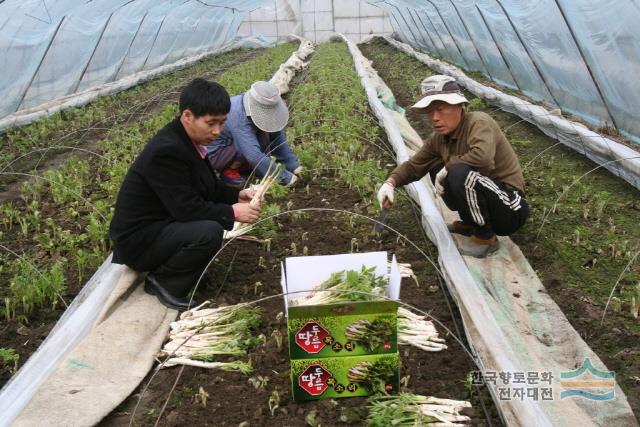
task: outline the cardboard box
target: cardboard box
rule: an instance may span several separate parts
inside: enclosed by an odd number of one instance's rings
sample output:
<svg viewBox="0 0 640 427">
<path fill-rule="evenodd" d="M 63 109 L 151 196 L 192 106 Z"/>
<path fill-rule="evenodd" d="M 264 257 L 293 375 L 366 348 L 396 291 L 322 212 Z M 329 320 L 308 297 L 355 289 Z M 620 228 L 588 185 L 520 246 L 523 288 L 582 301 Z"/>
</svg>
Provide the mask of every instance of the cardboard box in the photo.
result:
<svg viewBox="0 0 640 427">
<path fill-rule="evenodd" d="M 395 393 L 399 388 L 399 359 L 397 343 L 397 304 L 394 300 L 399 298 L 401 279 L 395 256 L 392 257 L 390 274 L 386 252 L 365 253 L 287 258 L 282 266 L 282 287 L 285 294 L 285 304 L 287 315 L 293 396 L 296 401 L 329 398 L 364 396 L 380 392 Z M 350 270 L 361 271 L 363 267 L 374 269 L 375 276 L 387 278 L 386 295 L 389 300 L 347 302 L 321 305 L 296 305 L 294 300 L 303 298 L 312 289 L 329 278 L 333 273 Z M 353 330 L 363 328 L 376 333 L 354 334 Z M 371 376 L 357 375 L 369 369 L 379 374 Z"/>
<path fill-rule="evenodd" d="M 393 301 L 373 301 L 311 306 L 293 306 L 288 309 L 288 321 L 289 351 L 291 359 L 307 359 L 375 354 L 390 354 L 398 351 L 397 340 L 397 303 Z"/>
<path fill-rule="evenodd" d="M 285 295 L 285 304 L 287 311 L 290 359 L 348 356 L 393 353 L 397 351 L 397 303 L 387 300 L 351 302 L 323 305 L 293 305 L 295 299 L 303 298 L 306 292 L 329 278 L 333 273 L 346 270 L 360 271 L 364 267 L 373 268 L 376 276 L 387 278 L 387 298 L 398 300 L 401 280 L 395 256 L 392 256 L 390 274 L 388 274 L 387 252 L 371 252 L 365 253 L 302 257 L 291 257 L 286 259 L 282 274 L 282 285 Z M 365 337 L 352 333 L 355 328 L 361 329 L 365 328 L 376 331 Z"/>
<path fill-rule="evenodd" d="M 343 270 L 361 270 L 362 266 L 369 267 L 375 267 L 375 275 L 387 277 L 387 252 L 376 252 L 332 255 L 299 257 L 287 257 L 282 267 L 281 283 L 285 298 L 285 307 L 287 312 L 291 301 L 305 296 L 308 290 L 330 278 L 331 274 Z M 391 269 L 389 276 L 389 285 L 387 289 L 387 297 L 394 300 L 399 300 L 401 278 L 395 256 L 393 254 Z"/>
<path fill-rule="evenodd" d="M 291 360 L 291 376 L 294 401 L 316 400 L 320 399 L 364 396 L 385 392 L 393 395 L 399 391 L 399 373 L 400 361 L 398 352 L 392 354 L 340 357 L 335 357 L 316 359 Z M 376 372 L 378 375 L 362 375 L 363 372 Z"/>
</svg>

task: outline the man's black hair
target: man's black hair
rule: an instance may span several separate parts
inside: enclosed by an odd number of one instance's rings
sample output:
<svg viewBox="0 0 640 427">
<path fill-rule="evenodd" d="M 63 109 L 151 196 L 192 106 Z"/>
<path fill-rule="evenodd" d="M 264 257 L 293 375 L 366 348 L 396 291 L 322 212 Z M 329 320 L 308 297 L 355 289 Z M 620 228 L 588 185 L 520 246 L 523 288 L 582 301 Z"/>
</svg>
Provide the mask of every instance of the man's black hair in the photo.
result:
<svg viewBox="0 0 640 427">
<path fill-rule="evenodd" d="M 184 87 L 180 96 L 179 102 L 180 114 L 188 108 L 197 118 L 207 114 L 216 115 L 221 115 L 228 114 L 231 106 L 229 94 L 223 86 L 215 82 L 211 82 L 201 78 L 196 78 Z"/>
</svg>

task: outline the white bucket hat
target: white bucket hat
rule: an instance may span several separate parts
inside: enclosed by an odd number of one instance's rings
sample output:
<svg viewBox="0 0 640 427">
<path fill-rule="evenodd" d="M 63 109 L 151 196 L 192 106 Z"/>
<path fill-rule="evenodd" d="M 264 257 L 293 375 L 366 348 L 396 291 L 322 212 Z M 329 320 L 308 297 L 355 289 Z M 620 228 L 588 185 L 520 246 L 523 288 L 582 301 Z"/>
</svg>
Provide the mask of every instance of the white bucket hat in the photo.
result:
<svg viewBox="0 0 640 427">
<path fill-rule="evenodd" d="M 418 109 L 422 109 L 426 108 L 434 101 L 442 101 L 453 105 L 470 102 L 465 97 L 455 79 L 449 76 L 441 75 L 435 75 L 425 78 L 421 83 L 421 92 L 424 97 L 414 104 L 411 108 Z"/>
<path fill-rule="evenodd" d="M 282 99 L 278 87 L 269 82 L 263 81 L 257 81 L 251 85 L 250 90 L 245 93 L 243 97 L 243 103 L 247 116 L 250 116 L 254 124 L 261 130 L 267 132 L 274 132 L 282 130 L 288 122 L 289 116 L 288 108 Z"/>
</svg>

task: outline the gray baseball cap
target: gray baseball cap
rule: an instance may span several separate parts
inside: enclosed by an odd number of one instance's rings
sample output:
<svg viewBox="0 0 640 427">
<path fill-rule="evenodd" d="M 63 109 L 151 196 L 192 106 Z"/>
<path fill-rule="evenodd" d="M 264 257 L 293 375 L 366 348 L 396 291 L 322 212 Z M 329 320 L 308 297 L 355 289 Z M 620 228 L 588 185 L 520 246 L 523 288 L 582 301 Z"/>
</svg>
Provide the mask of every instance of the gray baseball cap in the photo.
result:
<svg viewBox="0 0 640 427">
<path fill-rule="evenodd" d="M 287 107 L 281 97 L 279 88 L 270 82 L 262 81 L 257 81 L 251 85 L 251 88 L 243 95 L 243 103 L 247 116 L 250 116 L 254 124 L 261 130 L 267 132 L 274 132 L 282 130 L 288 122 L 289 116 L 289 112 Z"/>
<path fill-rule="evenodd" d="M 433 101 L 442 101 L 454 105 L 469 102 L 463 94 L 455 79 L 449 76 L 441 75 L 436 75 L 425 78 L 421 83 L 421 90 L 423 97 L 410 108 L 419 109 L 427 108 Z"/>
</svg>

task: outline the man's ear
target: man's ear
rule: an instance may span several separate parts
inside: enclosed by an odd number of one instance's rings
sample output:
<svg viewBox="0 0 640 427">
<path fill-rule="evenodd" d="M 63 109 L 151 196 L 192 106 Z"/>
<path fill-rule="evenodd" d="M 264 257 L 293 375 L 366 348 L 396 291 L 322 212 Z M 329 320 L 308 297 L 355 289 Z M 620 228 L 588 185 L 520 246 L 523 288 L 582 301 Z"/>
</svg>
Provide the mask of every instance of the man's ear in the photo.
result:
<svg viewBox="0 0 640 427">
<path fill-rule="evenodd" d="M 182 121 L 187 122 L 185 123 L 191 124 L 194 118 L 194 116 L 193 112 L 189 109 L 186 109 L 182 111 L 181 116 Z"/>
</svg>

